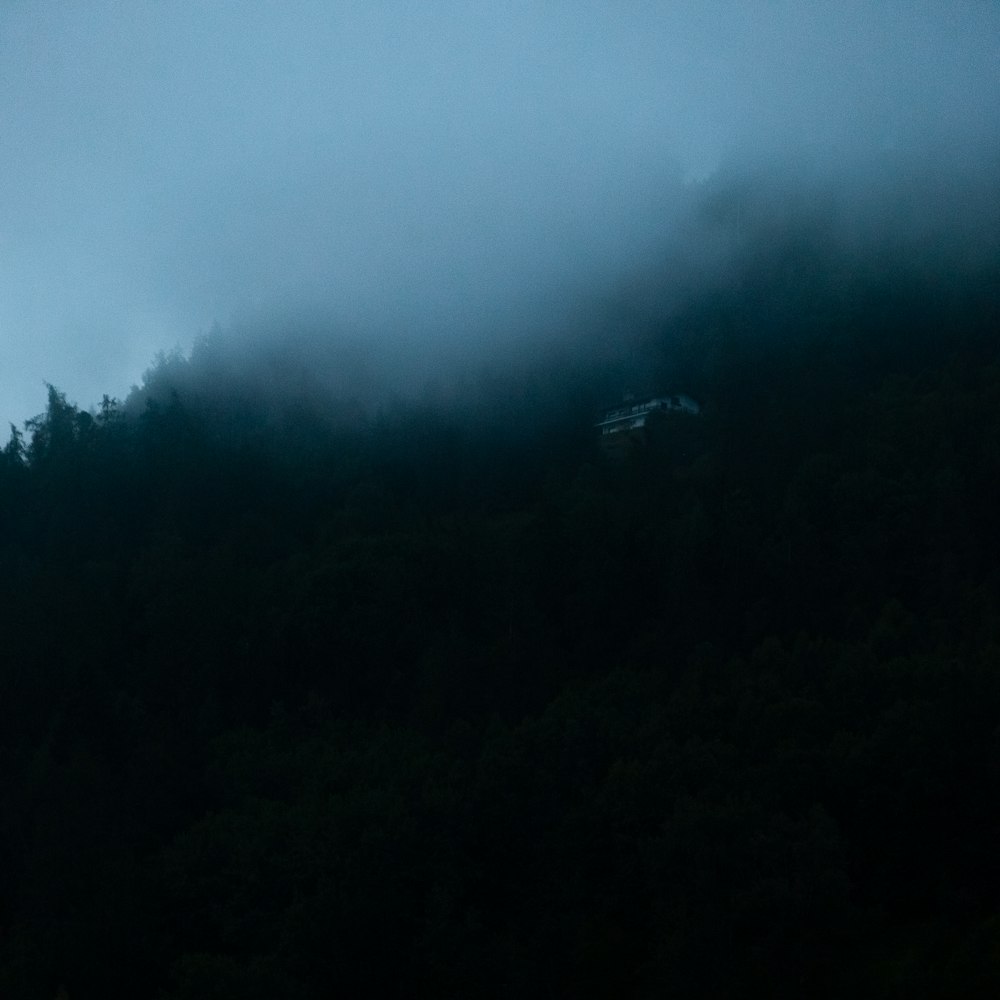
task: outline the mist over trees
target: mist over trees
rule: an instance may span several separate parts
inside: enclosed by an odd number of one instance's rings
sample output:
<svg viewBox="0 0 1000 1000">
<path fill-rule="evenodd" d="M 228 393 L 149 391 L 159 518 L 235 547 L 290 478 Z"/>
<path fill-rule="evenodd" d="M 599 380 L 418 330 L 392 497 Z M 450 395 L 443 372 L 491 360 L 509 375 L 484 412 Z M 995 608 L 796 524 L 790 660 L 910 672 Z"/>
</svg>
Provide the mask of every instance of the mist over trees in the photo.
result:
<svg viewBox="0 0 1000 1000">
<path fill-rule="evenodd" d="M 443 376 L 428 385 L 427 359 L 322 336 L 322 316 L 264 338 L 215 329 L 188 354 L 163 354 L 128 398 L 82 410 L 52 385 L 45 412 L 13 432 L 0 458 L 0 990 L 5 996 L 310 997 L 330 996 L 921 997 L 995 995 L 1000 983 L 997 829 L 1000 818 L 1000 527 L 1000 263 L 995 173 L 890 170 L 876 165 L 835 186 L 816 173 L 722 176 L 699 187 L 663 250 L 573 325 L 567 316 L 549 336 L 512 334 L 493 356 L 441 355 Z M 599 450 L 592 422 L 625 391 L 691 393 L 702 415 L 665 415 L 624 461 Z"/>
</svg>

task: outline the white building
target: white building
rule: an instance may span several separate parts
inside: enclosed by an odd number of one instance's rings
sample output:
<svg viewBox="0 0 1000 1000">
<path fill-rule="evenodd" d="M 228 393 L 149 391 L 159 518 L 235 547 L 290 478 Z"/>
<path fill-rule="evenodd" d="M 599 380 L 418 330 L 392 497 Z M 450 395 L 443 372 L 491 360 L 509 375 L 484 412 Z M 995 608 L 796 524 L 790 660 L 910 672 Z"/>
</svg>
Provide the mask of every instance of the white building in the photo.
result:
<svg viewBox="0 0 1000 1000">
<path fill-rule="evenodd" d="M 617 435 L 629 436 L 630 432 L 642 432 L 650 415 L 657 413 L 683 413 L 691 415 L 700 415 L 700 405 L 690 397 L 683 395 L 652 397 L 640 400 L 627 400 L 620 405 L 606 411 L 595 425 L 606 443 L 611 444 L 611 439 Z"/>
</svg>

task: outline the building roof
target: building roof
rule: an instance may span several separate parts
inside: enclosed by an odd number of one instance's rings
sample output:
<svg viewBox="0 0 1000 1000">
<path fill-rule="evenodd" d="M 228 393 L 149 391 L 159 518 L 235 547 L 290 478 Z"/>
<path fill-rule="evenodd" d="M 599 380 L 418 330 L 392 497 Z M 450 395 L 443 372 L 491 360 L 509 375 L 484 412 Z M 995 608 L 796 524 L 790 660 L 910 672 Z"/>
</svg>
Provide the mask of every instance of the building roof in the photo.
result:
<svg viewBox="0 0 1000 1000">
<path fill-rule="evenodd" d="M 695 415 L 700 413 L 700 405 L 687 395 L 650 396 L 640 400 L 628 400 L 604 411 L 601 418 L 594 426 L 605 435 L 644 428 L 648 415 L 658 412 L 674 412 Z"/>
</svg>

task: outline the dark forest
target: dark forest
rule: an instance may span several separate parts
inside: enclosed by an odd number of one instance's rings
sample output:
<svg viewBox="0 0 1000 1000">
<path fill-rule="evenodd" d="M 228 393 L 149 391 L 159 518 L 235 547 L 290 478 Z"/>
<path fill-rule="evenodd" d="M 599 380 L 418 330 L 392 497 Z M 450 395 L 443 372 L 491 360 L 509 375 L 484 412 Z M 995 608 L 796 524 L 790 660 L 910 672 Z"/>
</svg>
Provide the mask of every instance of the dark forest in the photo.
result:
<svg viewBox="0 0 1000 1000">
<path fill-rule="evenodd" d="M 308 365 L 289 378 L 228 378 L 211 334 L 188 356 L 161 356 L 129 398 L 82 410 L 52 386 L 46 412 L 12 432 L 0 461 L 0 987 L 3 997 L 301 998 L 342 997 L 974 997 L 1000 994 L 1000 305 L 997 266 L 846 246 L 816 224 L 769 233 L 729 279 L 681 299 L 618 360 L 554 350 L 515 369 L 483 369 L 468 397 L 362 400 L 307 391 Z M 662 414 L 626 455 L 604 455 L 593 430 L 599 412 L 627 390 L 690 394 L 701 414 Z"/>
</svg>

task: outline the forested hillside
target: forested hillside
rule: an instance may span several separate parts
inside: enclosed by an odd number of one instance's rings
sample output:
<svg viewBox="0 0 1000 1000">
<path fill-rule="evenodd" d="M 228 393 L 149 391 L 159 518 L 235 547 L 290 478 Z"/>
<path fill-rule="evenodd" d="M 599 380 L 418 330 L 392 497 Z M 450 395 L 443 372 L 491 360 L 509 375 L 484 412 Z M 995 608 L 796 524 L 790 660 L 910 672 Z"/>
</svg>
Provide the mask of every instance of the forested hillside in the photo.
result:
<svg viewBox="0 0 1000 1000">
<path fill-rule="evenodd" d="M 474 403 L 389 402 L 373 410 L 304 393 L 262 394 L 199 366 L 211 350 L 160 360 L 131 399 L 81 410 L 52 387 L 46 412 L 12 435 L 0 459 L 0 987 L 3 997 L 313 998 L 328 997 L 972 997 L 1000 992 L 1000 321 L 997 271 L 981 267 L 944 271 L 851 255 L 807 231 L 750 259 L 739 278 L 684 301 L 643 344 L 627 375 L 570 356 L 484 380 Z M 657 391 L 694 394 L 703 415 L 665 417 L 626 461 L 609 461 L 597 448 L 592 421 L 637 372 Z"/>
</svg>

